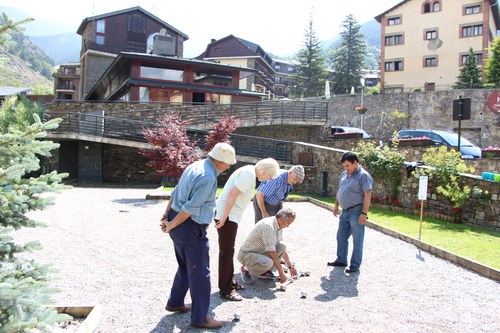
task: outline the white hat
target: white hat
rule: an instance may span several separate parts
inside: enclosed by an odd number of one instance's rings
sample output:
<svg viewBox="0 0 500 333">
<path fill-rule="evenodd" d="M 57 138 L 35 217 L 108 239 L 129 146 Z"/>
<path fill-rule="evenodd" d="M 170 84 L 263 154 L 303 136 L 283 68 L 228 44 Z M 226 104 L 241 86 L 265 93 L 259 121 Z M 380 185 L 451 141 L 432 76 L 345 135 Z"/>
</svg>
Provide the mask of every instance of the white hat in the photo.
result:
<svg viewBox="0 0 500 333">
<path fill-rule="evenodd" d="M 226 143 L 222 142 L 216 144 L 212 150 L 208 153 L 209 156 L 216 160 L 223 162 L 227 164 L 232 165 L 236 164 L 235 153 L 235 152 L 234 148 L 230 145 Z"/>
</svg>

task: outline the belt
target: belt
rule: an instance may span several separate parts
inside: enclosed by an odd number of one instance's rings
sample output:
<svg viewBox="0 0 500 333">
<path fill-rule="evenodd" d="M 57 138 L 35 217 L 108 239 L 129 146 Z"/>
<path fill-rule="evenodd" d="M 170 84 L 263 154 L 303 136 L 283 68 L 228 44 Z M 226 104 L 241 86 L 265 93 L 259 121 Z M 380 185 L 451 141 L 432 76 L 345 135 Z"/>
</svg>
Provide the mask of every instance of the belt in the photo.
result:
<svg viewBox="0 0 500 333">
<path fill-rule="evenodd" d="M 352 206 L 348 208 L 345 208 L 344 211 L 348 211 L 354 208 L 362 205 L 363 204 L 358 204 L 353 206 Z"/>
<path fill-rule="evenodd" d="M 207 229 L 209 226 L 209 224 L 206 224 L 198 223 L 194 221 L 190 218 L 189 218 L 185 221 L 191 222 L 204 228 L 205 229 Z M 171 212 L 176 215 L 179 213 L 179 212 L 173 209 L 171 209 Z"/>
</svg>

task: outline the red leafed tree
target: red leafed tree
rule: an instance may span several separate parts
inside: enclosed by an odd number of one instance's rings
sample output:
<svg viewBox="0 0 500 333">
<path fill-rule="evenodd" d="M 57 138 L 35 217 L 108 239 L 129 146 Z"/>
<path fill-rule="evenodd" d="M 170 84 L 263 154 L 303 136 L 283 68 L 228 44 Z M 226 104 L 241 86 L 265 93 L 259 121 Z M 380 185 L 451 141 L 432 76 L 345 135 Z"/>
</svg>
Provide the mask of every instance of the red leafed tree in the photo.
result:
<svg viewBox="0 0 500 333">
<path fill-rule="evenodd" d="M 210 151 L 216 144 L 220 142 L 224 142 L 229 144 L 231 143 L 230 138 L 230 134 L 235 131 L 235 130 L 241 122 L 241 120 L 239 120 L 233 116 L 228 115 L 221 118 L 218 123 L 214 124 L 211 131 L 210 130 L 205 139 L 205 151 Z"/>
<path fill-rule="evenodd" d="M 177 115 L 164 115 L 159 120 L 156 127 L 149 129 L 144 127 L 143 133 L 149 144 L 155 148 L 149 149 L 140 149 L 139 154 L 150 160 L 145 164 L 155 170 L 155 175 L 179 178 L 187 167 L 192 163 L 200 159 L 198 149 L 186 134 L 186 127 L 191 121 L 182 121 L 181 117 Z"/>
</svg>

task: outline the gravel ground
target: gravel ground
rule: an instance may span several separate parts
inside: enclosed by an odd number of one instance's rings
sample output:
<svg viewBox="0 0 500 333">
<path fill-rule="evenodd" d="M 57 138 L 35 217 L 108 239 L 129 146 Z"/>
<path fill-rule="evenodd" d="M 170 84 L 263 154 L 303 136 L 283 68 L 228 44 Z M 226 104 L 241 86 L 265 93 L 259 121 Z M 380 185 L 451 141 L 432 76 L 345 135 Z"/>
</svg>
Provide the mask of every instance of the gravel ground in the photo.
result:
<svg viewBox="0 0 500 333">
<path fill-rule="evenodd" d="M 327 267 L 325 262 L 335 260 L 336 243 L 335 238 L 338 221 L 331 212 L 308 203 L 285 203 L 297 211 L 297 220 L 285 233 L 285 239 L 292 259 L 300 270 L 309 270 L 312 274 L 288 286 L 285 292 L 276 290 L 277 283 L 260 280 L 240 293 L 246 299 L 241 302 L 223 301 L 219 296 L 217 286 L 217 234 L 215 228 L 210 227 L 212 279 L 211 316 L 226 322 L 220 332 L 500 332 L 500 284 L 419 250 L 413 246 L 370 229 L 366 229 L 364 259 L 360 272 L 349 276 L 342 269 Z M 122 189 L 74 188 L 56 196 L 56 204 L 43 211 L 30 213 L 31 217 L 48 223 L 50 227 L 16 232 L 16 241 L 40 240 L 45 248 L 35 254 L 38 261 L 52 263 L 59 270 L 55 284 L 61 291 L 53 297 L 59 305 L 90 305 L 98 303 L 102 306 L 102 317 L 96 332 L 183 332 L 200 331 L 189 326 L 190 314 L 170 314 L 164 308 L 176 269 L 176 263 L 171 239 L 160 231 L 159 220 L 166 202 L 145 200 L 148 189 Z M 250 206 L 245 212 L 237 238 L 237 249 L 253 225 L 253 211 Z M 241 321 L 232 321 L 235 311 L 241 314 Z M 299 298 L 303 291 L 307 293 L 307 299 Z M 185 304 L 190 304 L 189 295 Z"/>
</svg>

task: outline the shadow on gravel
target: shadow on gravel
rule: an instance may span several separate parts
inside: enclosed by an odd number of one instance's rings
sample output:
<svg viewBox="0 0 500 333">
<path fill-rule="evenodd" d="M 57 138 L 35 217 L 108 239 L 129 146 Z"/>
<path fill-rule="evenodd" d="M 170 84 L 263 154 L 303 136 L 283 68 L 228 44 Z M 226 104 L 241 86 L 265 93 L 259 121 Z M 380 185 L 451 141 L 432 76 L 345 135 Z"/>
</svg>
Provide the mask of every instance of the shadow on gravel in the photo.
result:
<svg viewBox="0 0 500 333">
<path fill-rule="evenodd" d="M 148 207 L 152 206 L 157 205 L 158 202 L 153 200 L 154 201 L 150 200 L 135 198 L 123 198 L 125 199 L 121 199 L 113 200 L 112 202 L 120 204 L 127 205 L 135 207 Z"/>
<path fill-rule="evenodd" d="M 169 313 L 163 317 L 154 329 L 149 332 L 152 333 L 161 333 L 178 331 L 179 332 L 186 332 L 190 328 L 194 331 L 199 331 L 199 330 L 191 327 L 190 324 L 190 312 L 186 313 Z"/>
<path fill-rule="evenodd" d="M 331 272 L 329 277 L 323 276 L 321 279 L 321 286 L 325 293 L 317 296 L 315 298 L 316 301 L 325 302 L 331 301 L 336 299 L 339 297 L 347 297 L 349 298 L 358 296 L 358 291 L 357 287 L 359 276 L 359 272 L 351 274 L 344 273 L 344 269 L 341 267 L 335 267 Z"/>
</svg>

